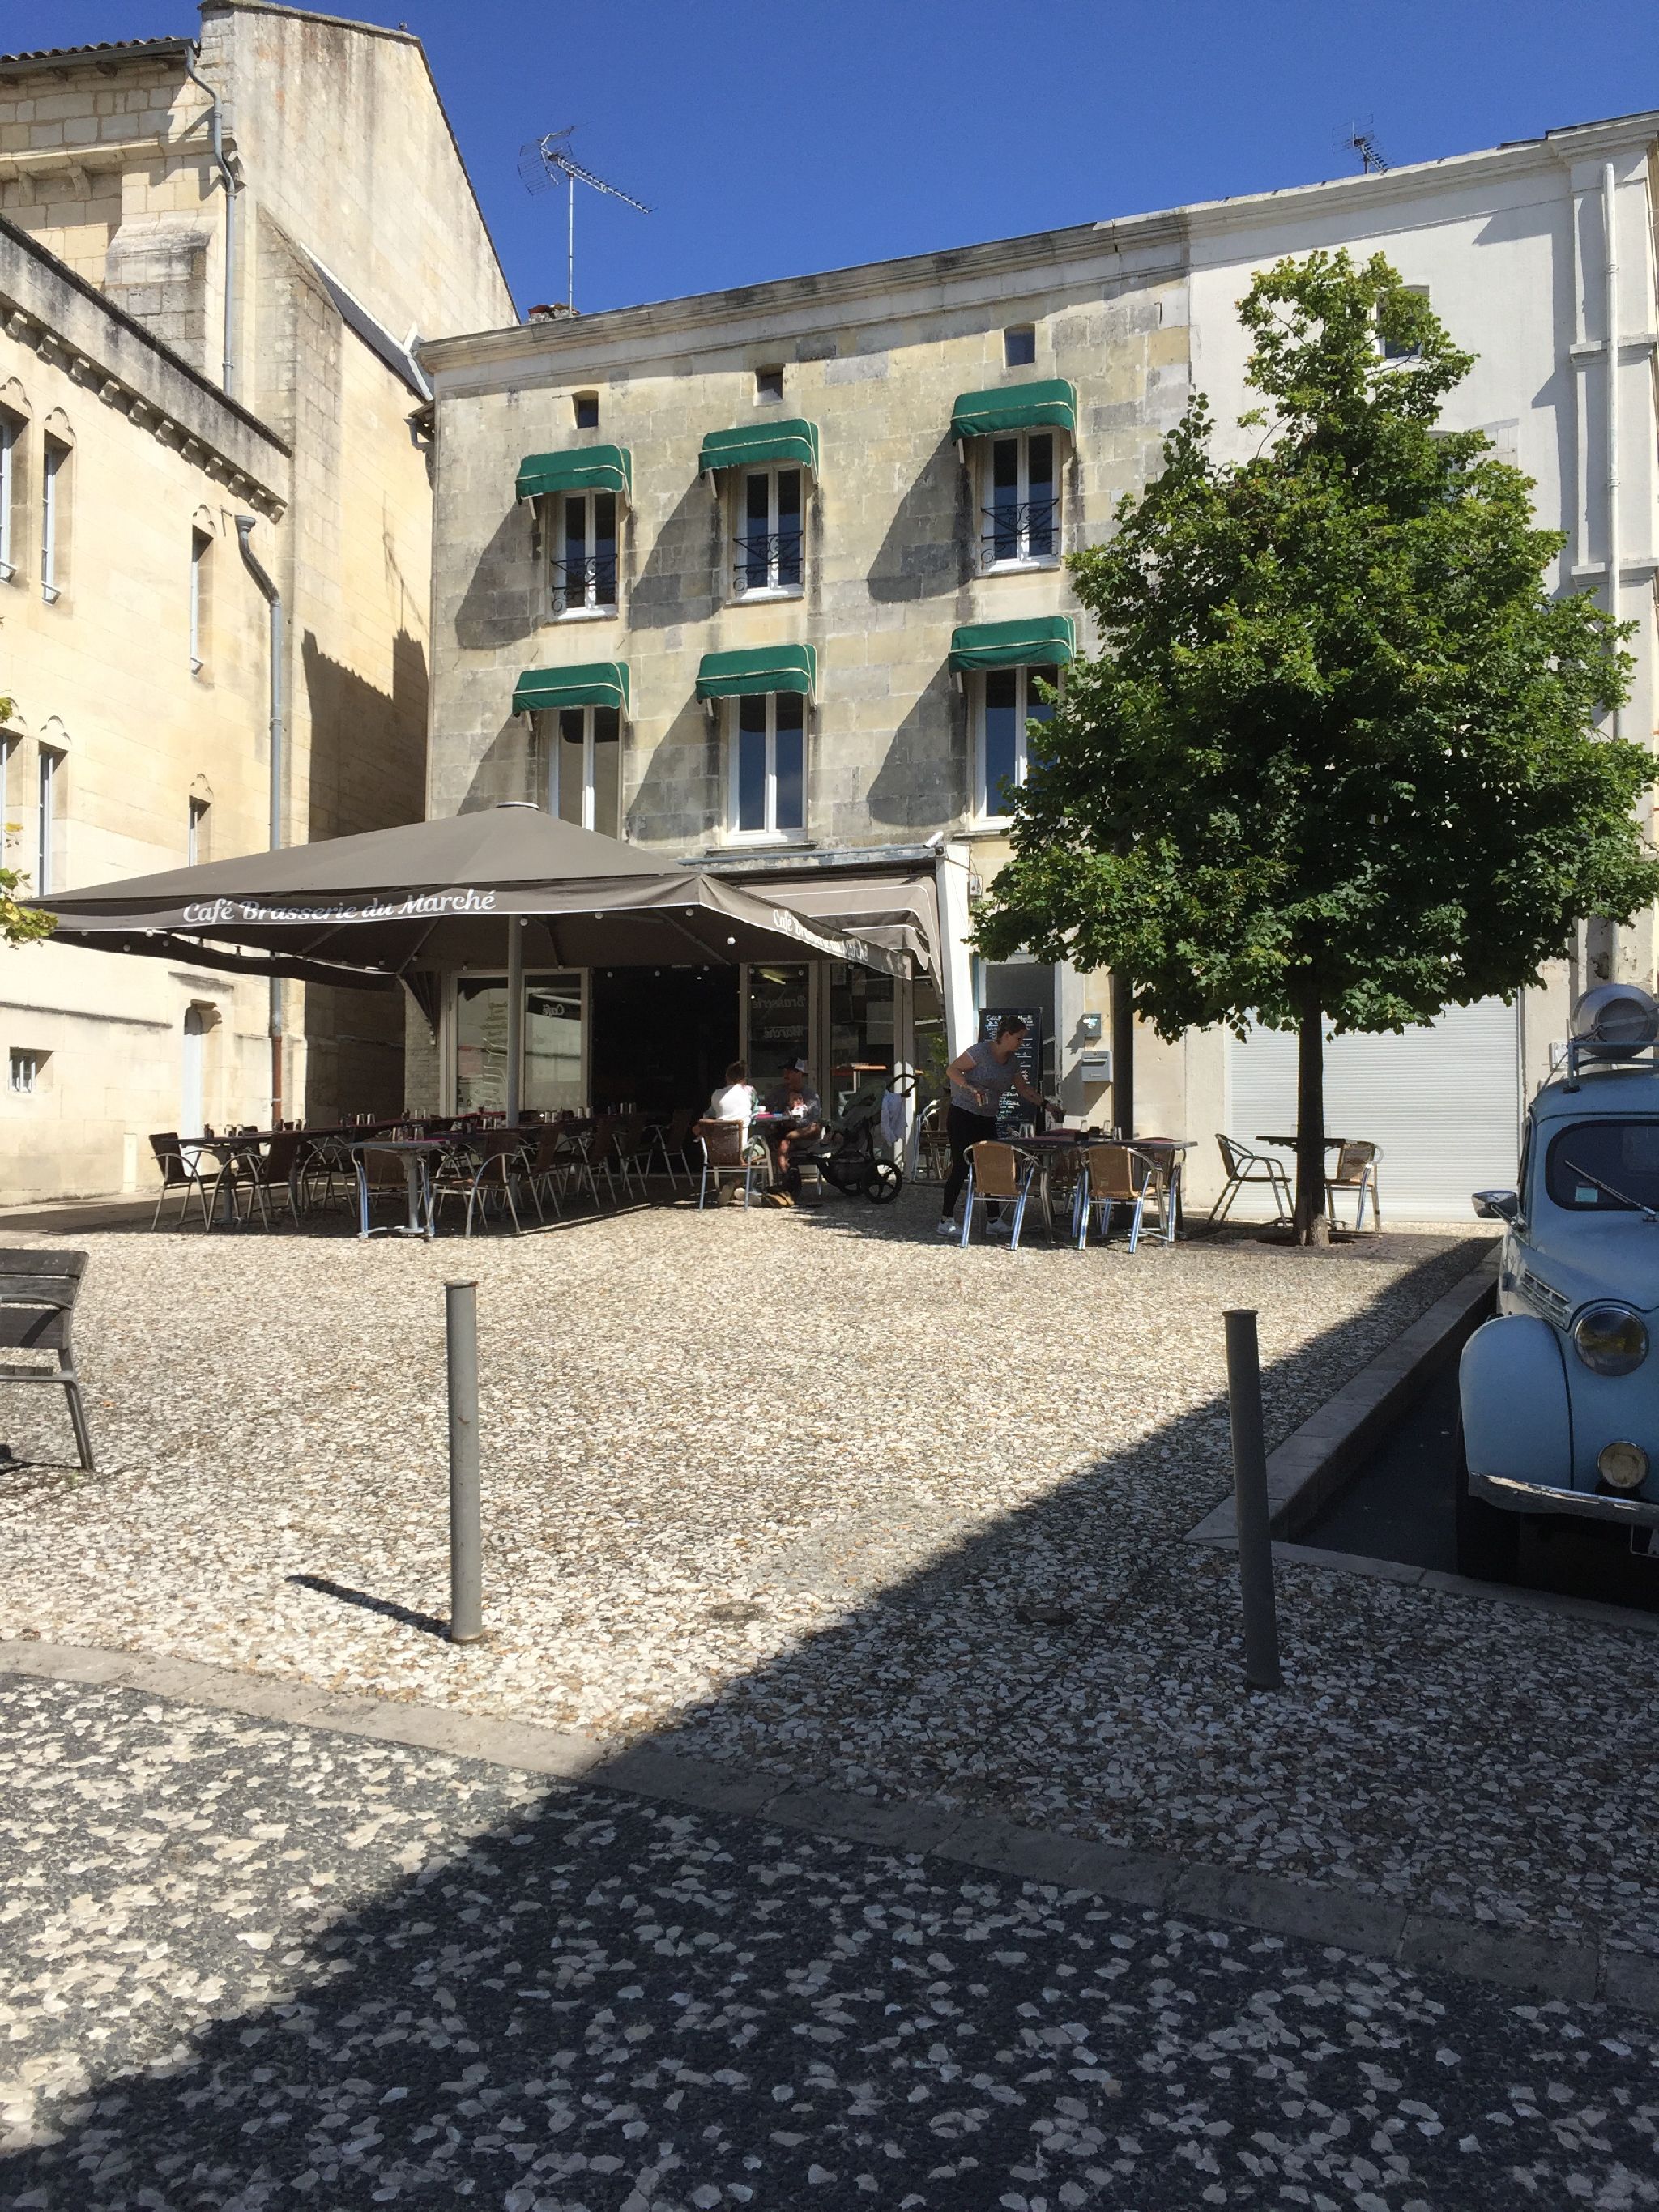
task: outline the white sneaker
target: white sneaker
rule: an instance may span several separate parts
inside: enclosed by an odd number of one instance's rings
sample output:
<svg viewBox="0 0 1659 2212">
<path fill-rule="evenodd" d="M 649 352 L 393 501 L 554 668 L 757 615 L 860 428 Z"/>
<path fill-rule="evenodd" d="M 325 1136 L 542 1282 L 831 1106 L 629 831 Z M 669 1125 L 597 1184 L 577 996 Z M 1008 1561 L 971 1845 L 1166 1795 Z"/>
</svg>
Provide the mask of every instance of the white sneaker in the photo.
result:
<svg viewBox="0 0 1659 2212">
<path fill-rule="evenodd" d="M 938 1226 L 937 1233 L 941 1238 L 947 1237 L 955 1238 L 959 1237 L 960 1231 L 959 1225 L 952 1217 L 945 1216 L 941 1218 Z"/>
<path fill-rule="evenodd" d="M 1005 1238 L 1012 1238 L 1012 1224 L 1005 1218 L 1000 1217 L 987 1224 L 986 1236 Z"/>
</svg>

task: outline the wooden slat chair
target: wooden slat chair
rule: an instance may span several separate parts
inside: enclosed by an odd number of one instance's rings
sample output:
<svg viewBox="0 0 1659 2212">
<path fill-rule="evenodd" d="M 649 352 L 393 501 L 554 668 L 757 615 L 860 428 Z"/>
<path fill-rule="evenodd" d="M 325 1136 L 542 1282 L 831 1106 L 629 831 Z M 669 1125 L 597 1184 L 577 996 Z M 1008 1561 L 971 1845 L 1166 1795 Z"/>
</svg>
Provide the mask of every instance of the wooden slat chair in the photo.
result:
<svg viewBox="0 0 1659 2212">
<path fill-rule="evenodd" d="M 81 1468 L 94 1470 L 94 1460 L 72 1346 L 72 1315 L 88 1260 L 87 1252 L 33 1248 L 0 1249 L 0 1347 L 57 1354 L 58 1366 L 0 1365 L 0 1382 L 56 1385 L 65 1389 Z"/>
<path fill-rule="evenodd" d="M 982 1140 L 969 1148 L 969 1173 L 964 1190 L 961 1244 L 965 1249 L 969 1240 L 975 1204 L 988 1207 L 1012 1205 L 1014 1208 L 1011 1249 L 1018 1249 L 1026 1208 L 1036 1172 L 1036 1163 L 1008 1145 L 994 1140 Z"/>
<path fill-rule="evenodd" d="M 717 1202 L 723 1182 L 743 1182 L 744 1206 L 751 1204 L 756 1176 L 763 1172 L 747 1140 L 747 1123 L 743 1121 L 704 1118 L 695 1123 L 693 1132 L 702 1151 L 702 1172 L 699 1188 L 698 1209 L 704 1210 L 712 1182 Z"/>
<path fill-rule="evenodd" d="M 1139 1240 L 1146 1206 L 1160 1173 L 1158 1162 L 1126 1145 L 1113 1144 L 1090 1148 L 1088 1206 L 1084 1209 L 1078 1240 L 1079 1249 L 1085 1244 L 1091 1215 L 1097 1215 L 1099 1233 L 1103 1241 L 1109 1235 L 1113 1211 L 1121 1205 L 1133 1207 L 1127 1248 L 1133 1254 Z"/>
<path fill-rule="evenodd" d="M 1355 1141 L 1341 1145 L 1334 1169 L 1327 1172 L 1326 1182 L 1328 1207 L 1333 1228 L 1338 1226 L 1336 1208 L 1339 1194 L 1351 1190 L 1357 1193 L 1355 1233 L 1362 1233 L 1368 1191 L 1373 1216 L 1372 1234 L 1380 1233 L 1380 1212 L 1377 1179 L 1381 1150 L 1374 1142 Z"/>
<path fill-rule="evenodd" d="M 1217 1139 L 1227 1178 L 1224 1189 L 1212 1210 L 1206 1226 L 1213 1227 L 1224 1219 L 1239 1190 L 1249 1183 L 1266 1186 L 1272 1193 L 1279 1226 L 1290 1222 L 1294 1214 L 1294 1199 L 1285 1164 L 1273 1156 L 1255 1152 L 1226 1135 L 1218 1133 Z"/>
</svg>

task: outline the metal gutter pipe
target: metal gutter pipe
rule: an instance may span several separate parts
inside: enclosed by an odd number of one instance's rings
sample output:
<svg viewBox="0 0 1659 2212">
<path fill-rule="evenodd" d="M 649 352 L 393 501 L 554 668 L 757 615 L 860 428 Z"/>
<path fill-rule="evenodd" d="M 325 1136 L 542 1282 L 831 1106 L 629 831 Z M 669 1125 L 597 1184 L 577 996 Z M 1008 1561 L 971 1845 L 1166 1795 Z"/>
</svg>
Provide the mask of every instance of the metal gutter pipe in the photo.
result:
<svg viewBox="0 0 1659 2212">
<path fill-rule="evenodd" d="M 1605 318 L 1607 354 L 1606 440 L 1607 607 L 1615 622 L 1620 617 L 1622 576 L 1620 494 L 1619 407 L 1619 298 L 1616 221 L 1616 176 L 1612 161 L 1603 163 L 1601 181 L 1605 250 Z M 1622 711 L 1615 707 L 1611 727 L 1615 738 L 1622 733 Z"/>
<path fill-rule="evenodd" d="M 269 731 L 270 762 L 269 843 L 272 852 L 283 848 L 284 698 L 283 692 L 284 617 L 281 593 L 251 547 L 250 538 L 258 519 L 251 515 L 236 515 L 234 522 L 242 560 L 267 603 L 269 612 Z M 270 983 L 269 1033 L 271 1055 L 272 1126 L 279 1125 L 283 1117 L 283 1013 L 282 979 L 273 976 Z"/>
<path fill-rule="evenodd" d="M 184 63 L 185 75 L 206 94 L 210 102 L 209 119 L 213 157 L 218 168 L 225 195 L 223 257 L 224 288 L 222 386 L 228 397 L 234 394 L 234 289 L 236 249 L 235 202 L 240 187 L 223 150 L 222 109 L 219 94 L 200 76 L 189 50 Z"/>
</svg>

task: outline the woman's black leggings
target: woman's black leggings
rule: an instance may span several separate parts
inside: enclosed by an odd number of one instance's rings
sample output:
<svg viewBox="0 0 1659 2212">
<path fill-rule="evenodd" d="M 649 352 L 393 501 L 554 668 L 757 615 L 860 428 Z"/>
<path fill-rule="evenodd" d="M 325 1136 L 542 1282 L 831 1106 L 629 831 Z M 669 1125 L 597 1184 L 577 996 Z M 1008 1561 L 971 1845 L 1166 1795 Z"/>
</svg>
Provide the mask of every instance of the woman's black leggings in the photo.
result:
<svg viewBox="0 0 1659 2212">
<path fill-rule="evenodd" d="M 948 1109 L 946 1131 L 951 1155 L 951 1170 L 942 1194 L 942 1212 L 946 1218 L 953 1215 L 969 1170 L 969 1149 L 976 1143 L 995 1139 L 998 1127 L 994 1117 L 975 1114 L 952 1103 Z"/>
</svg>

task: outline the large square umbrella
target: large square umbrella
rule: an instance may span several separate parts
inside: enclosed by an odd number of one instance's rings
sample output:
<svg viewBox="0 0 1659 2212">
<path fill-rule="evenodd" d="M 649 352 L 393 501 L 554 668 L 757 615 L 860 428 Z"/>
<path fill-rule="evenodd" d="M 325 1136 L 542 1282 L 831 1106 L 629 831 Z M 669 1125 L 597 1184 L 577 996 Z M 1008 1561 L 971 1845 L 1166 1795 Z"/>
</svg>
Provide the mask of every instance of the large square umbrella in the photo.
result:
<svg viewBox="0 0 1659 2212">
<path fill-rule="evenodd" d="M 518 1120 L 524 962 L 573 967 L 825 959 L 898 972 L 904 956 L 862 939 L 836 934 L 769 896 L 763 900 L 705 872 L 660 864 L 626 844 L 556 819 L 529 802 L 513 802 L 483 811 L 181 868 L 27 902 L 58 918 L 58 941 L 143 956 L 186 959 L 230 971 L 374 989 L 407 982 L 428 1011 L 433 972 L 505 961 L 508 975 L 507 1117 Z"/>
</svg>

